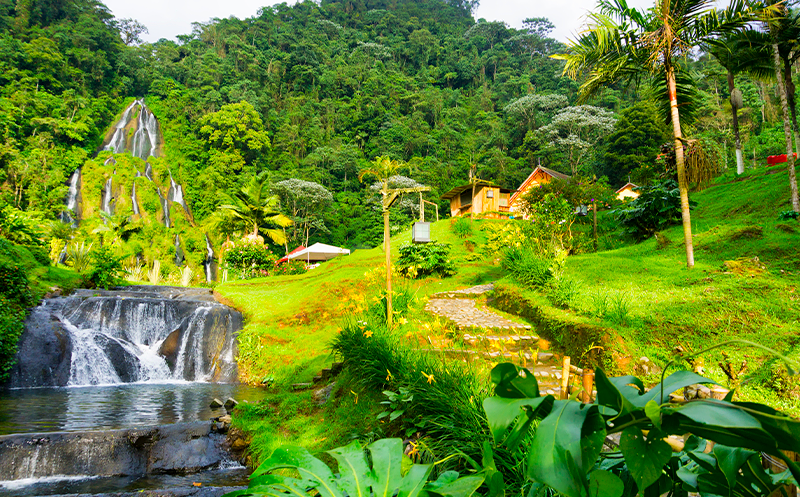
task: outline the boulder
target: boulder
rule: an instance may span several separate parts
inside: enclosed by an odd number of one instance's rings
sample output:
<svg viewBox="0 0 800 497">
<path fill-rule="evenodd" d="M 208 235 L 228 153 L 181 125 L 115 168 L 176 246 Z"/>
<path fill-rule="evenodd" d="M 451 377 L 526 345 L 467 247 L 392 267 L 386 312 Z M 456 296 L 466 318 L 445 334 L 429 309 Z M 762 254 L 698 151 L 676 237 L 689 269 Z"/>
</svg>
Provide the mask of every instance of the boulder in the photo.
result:
<svg viewBox="0 0 800 497">
<path fill-rule="evenodd" d="M 210 408 L 215 409 L 219 408 L 224 406 L 223 402 L 217 398 L 214 398 L 211 402 L 209 406 Z"/>
<path fill-rule="evenodd" d="M 72 343 L 69 332 L 64 328 L 60 321 L 51 314 L 52 305 L 37 306 L 32 310 L 25 322 L 25 331 L 20 338 L 14 366 L 11 371 L 8 386 L 12 388 L 27 387 L 37 387 L 64 386 L 68 384 L 70 376 L 72 349 Z"/>
<path fill-rule="evenodd" d="M 226 411 L 231 412 L 238 404 L 238 402 L 234 399 L 230 397 L 225 401 L 224 406 L 226 410 Z"/>
</svg>

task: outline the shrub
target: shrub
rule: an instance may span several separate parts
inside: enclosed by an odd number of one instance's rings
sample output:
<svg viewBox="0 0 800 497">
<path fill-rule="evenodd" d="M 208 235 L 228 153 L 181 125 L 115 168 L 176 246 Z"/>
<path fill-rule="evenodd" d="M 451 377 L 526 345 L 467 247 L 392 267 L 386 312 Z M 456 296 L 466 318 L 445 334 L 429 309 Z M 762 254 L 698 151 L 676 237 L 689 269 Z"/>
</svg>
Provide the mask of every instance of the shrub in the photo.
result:
<svg viewBox="0 0 800 497">
<path fill-rule="evenodd" d="M 779 214 L 778 220 L 783 221 L 787 221 L 791 219 L 798 220 L 800 217 L 800 212 L 798 212 L 791 210 L 786 210 L 788 211 L 784 211 Z"/>
<path fill-rule="evenodd" d="M 117 285 L 120 281 L 119 275 L 122 271 L 122 257 L 116 256 L 111 248 L 106 245 L 99 248 L 92 252 L 92 257 L 93 264 L 91 270 L 86 276 L 87 281 L 94 287 L 107 289 L 111 286 Z"/>
<path fill-rule="evenodd" d="M 541 257 L 528 248 L 520 247 L 508 247 L 502 254 L 501 265 L 507 271 L 520 283 L 531 288 L 542 288 L 553 279 L 552 261 Z"/>
<path fill-rule="evenodd" d="M 87 246 L 85 242 L 81 242 L 80 245 L 76 241 L 66 247 L 67 260 L 67 264 L 73 267 L 74 270 L 80 273 L 84 272 L 90 266 L 91 260 L 91 253 L 92 243 Z"/>
<path fill-rule="evenodd" d="M 223 257 L 223 264 L 222 268 L 233 271 L 240 278 L 244 279 L 264 276 L 268 276 L 274 268 L 278 258 L 267 246 L 256 243 L 240 243 L 224 252 Z"/>
<path fill-rule="evenodd" d="M 272 269 L 270 273 L 275 276 L 284 275 L 295 275 L 307 273 L 306 264 L 304 261 L 296 260 L 290 260 L 283 263 L 277 265 Z"/>
<path fill-rule="evenodd" d="M 471 236 L 473 232 L 472 229 L 472 223 L 468 218 L 464 217 L 456 217 L 451 226 L 453 232 L 457 237 L 462 238 L 467 238 Z"/>
<path fill-rule="evenodd" d="M 406 277 L 413 279 L 423 276 L 435 274 L 445 277 L 454 275 L 457 271 L 455 265 L 448 257 L 450 246 L 446 244 L 433 242 L 425 244 L 410 244 L 401 246 L 397 267 L 398 271 Z"/>
<path fill-rule="evenodd" d="M 638 239 L 646 239 L 655 233 L 681 221 L 681 209 L 680 192 L 676 181 L 670 179 L 648 187 L 642 187 L 638 189 L 640 196 L 612 212 L 619 223 L 624 227 L 626 232 Z M 690 200 L 690 208 L 695 206 L 696 202 Z"/>
<path fill-rule="evenodd" d="M 560 277 L 562 278 L 553 279 L 549 287 L 548 295 L 551 301 L 556 307 L 567 308 L 573 307 L 580 293 L 579 290 L 579 283 L 572 279 L 565 277 Z"/>
<path fill-rule="evenodd" d="M 29 286 L 28 278 L 23 268 L 5 261 L 0 261 L 0 381 L 5 380 L 14 362 L 14 357 L 16 353 L 16 344 L 24 329 L 24 322 L 26 314 L 26 308 L 34 304 L 34 298 Z"/>
</svg>

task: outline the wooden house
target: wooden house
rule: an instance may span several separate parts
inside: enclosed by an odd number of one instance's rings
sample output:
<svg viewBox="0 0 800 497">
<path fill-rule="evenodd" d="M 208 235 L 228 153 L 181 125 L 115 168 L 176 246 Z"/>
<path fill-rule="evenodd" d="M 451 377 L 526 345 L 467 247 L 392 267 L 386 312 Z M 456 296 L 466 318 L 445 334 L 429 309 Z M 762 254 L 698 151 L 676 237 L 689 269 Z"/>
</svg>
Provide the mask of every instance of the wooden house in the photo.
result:
<svg viewBox="0 0 800 497">
<path fill-rule="evenodd" d="M 616 196 L 619 200 L 631 200 L 639 197 L 640 193 L 633 190 L 639 186 L 629 182 L 615 192 Z"/>
<path fill-rule="evenodd" d="M 541 166 L 537 166 L 534 170 L 513 194 L 510 198 L 509 204 L 510 212 L 515 213 L 521 213 L 522 209 L 520 203 L 520 199 L 531 189 L 543 184 L 548 183 L 555 179 L 568 180 L 572 177 L 564 174 Z"/>
<path fill-rule="evenodd" d="M 473 185 L 469 184 L 456 187 L 452 189 L 439 198 L 450 201 L 450 209 L 451 217 L 458 217 L 472 213 L 479 214 L 490 212 L 509 212 L 510 196 L 512 191 L 484 180 L 477 180 L 474 190 L 474 198 L 472 197 L 473 189 Z"/>
</svg>

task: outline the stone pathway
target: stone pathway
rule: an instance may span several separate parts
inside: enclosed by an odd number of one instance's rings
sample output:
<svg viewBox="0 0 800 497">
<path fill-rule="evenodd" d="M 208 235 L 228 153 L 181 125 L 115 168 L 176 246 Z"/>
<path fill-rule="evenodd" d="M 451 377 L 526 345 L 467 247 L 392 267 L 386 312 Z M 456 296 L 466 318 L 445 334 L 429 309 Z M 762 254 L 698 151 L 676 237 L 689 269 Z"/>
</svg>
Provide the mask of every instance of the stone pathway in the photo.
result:
<svg viewBox="0 0 800 497">
<path fill-rule="evenodd" d="M 460 329 L 473 328 L 480 328 L 497 330 L 501 329 L 512 330 L 517 329 L 521 330 L 530 329 L 530 326 L 508 320 L 494 313 L 476 308 L 474 300 L 465 298 L 431 298 L 426 305 L 425 310 L 446 318 L 456 324 Z"/>
</svg>

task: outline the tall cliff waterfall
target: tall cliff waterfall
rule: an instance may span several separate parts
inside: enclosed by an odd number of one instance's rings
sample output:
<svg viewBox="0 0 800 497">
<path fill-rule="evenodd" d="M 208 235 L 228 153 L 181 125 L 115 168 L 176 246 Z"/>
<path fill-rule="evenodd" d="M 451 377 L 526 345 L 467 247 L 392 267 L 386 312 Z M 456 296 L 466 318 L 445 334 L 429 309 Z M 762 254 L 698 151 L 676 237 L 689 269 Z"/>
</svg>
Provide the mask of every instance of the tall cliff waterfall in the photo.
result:
<svg viewBox="0 0 800 497">
<path fill-rule="evenodd" d="M 158 122 L 151 110 L 147 107 L 142 99 L 137 99 L 125 110 L 121 118 L 114 126 L 114 131 L 109 141 L 101 150 L 109 150 L 119 153 L 127 151 L 136 157 L 146 160 L 151 156 L 158 156 L 160 143 Z M 128 130 L 133 130 L 132 137 Z"/>
<path fill-rule="evenodd" d="M 243 326 L 241 314 L 215 301 L 209 290 L 168 287 L 138 286 L 114 291 L 79 290 L 69 297 L 48 300 L 33 310 L 26 323 L 26 330 L 19 342 L 17 362 L 11 374 L 10 387 L 69 386 L 112 384 L 136 382 L 194 381 L 234 382 L 237 378 L 235 333 Z"/>
</svg>

